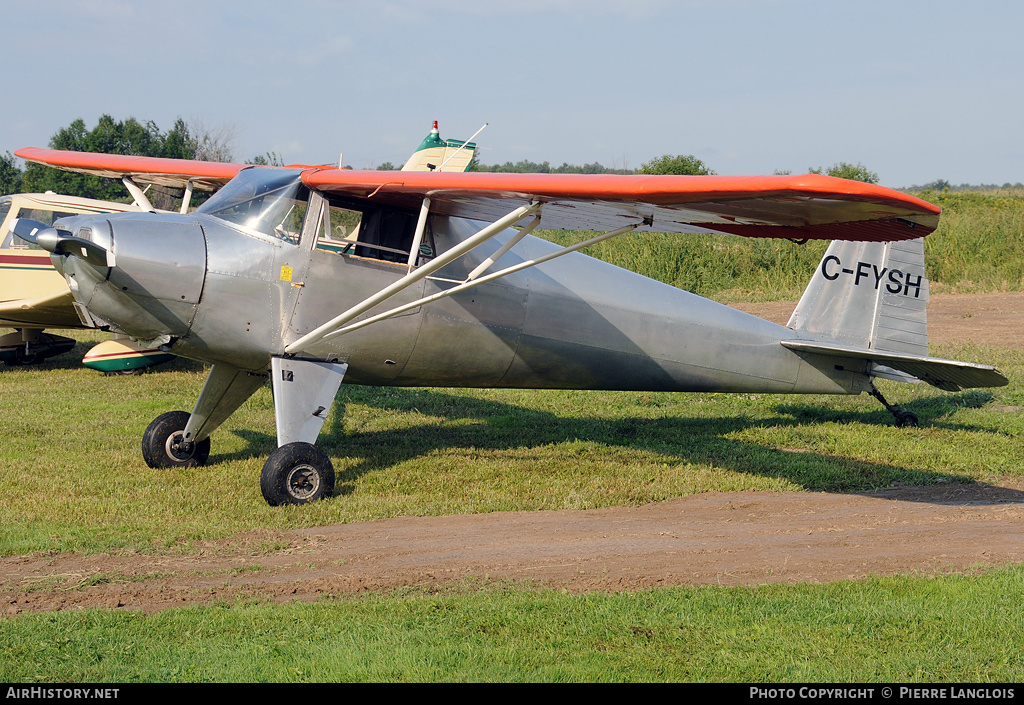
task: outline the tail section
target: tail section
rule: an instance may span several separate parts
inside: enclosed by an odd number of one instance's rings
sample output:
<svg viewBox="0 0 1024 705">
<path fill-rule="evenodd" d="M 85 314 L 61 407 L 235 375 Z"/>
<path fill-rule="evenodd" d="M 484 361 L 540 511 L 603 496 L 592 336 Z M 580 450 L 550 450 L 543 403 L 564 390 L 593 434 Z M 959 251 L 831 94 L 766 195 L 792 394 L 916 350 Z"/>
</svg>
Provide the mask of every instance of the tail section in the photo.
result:
<svg viewBox="0 0 1024 705">
<path fill-rule="evenodd" d="M 432 130 L 402 168 L 401 171 L 431 171 L 462 172 L 468 169 L 472 161 L 476 147 L 476 143 L 449 139 L 441 139 L 439 135 L 437 121 L 434 121 Z"/>
<path fill-rule="evenodd" d="M 923 238 L 899 242 L 866 242 L 832 241 L 787 325 L 798 334 L 799 339 L 782 341 L 782 345 L 802 354 L 864 361 L 866 375 L 908 382 L 923 381 L 946 391 L 958 391 L 965 388 L 1004 386 L 1009 380 L 991 366 L 928 357 L 927 311 L 928 281 L 925 275 Z"/>
<path fill-rule="evenodd" d="M 899 242 L 867 242 L 833 241 L 824 256 L 787 325 L 792 329 L 860 348 L 928 356 L 927 316 L 928 282 L 925 274 L 923 238 Z"/>
</svg>

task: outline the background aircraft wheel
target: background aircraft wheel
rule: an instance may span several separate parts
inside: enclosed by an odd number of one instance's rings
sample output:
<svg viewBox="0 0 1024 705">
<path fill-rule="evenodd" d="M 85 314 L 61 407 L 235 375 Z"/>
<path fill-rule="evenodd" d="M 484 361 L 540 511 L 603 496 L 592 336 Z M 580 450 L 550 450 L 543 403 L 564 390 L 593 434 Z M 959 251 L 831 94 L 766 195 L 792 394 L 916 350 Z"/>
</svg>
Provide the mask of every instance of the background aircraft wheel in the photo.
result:
<svg viewBox="0 0 1024 705">
<path fill-rule="evenodd" d="M 896 414 L 896 426 L 901 428 L 906 427 L 910 427 L 914 428 L 919 427 L 919 419 L 914 413 L 907 411 L 901 411 Z"/>
<path fill-rule="evenodd" d="M 10 366 L 27 366 L 36 364 L 42 361 L 44 359 L 36 352 L 27 353 L 22 349 L 17 349 L 14 354 L 13 357 L 6 360 L 6 364 Z"/>
<path fill-rule="evenodd" d="M 280 447 L 270 454 L 261 472 L 261 489 L 264 497 L 271 506 L 308 503 L 331 495 L 334 487 L 335 477 L 333 466 L 328 456 L 312 444 L 303 442 L 293 442 Z"/>
<path fill-rule="evenodd" d="M 190 467 L 204 465 L 208 459 L 211 445 L 209 437 L 199 443 L 182 443 L 183 432 L 188 421 L 190 414 L 184 411 L 174 411 L 160 415 L 149 425 L 144 434 L 142 444 L 143 457 L 150 468 Z"/>
</svg>

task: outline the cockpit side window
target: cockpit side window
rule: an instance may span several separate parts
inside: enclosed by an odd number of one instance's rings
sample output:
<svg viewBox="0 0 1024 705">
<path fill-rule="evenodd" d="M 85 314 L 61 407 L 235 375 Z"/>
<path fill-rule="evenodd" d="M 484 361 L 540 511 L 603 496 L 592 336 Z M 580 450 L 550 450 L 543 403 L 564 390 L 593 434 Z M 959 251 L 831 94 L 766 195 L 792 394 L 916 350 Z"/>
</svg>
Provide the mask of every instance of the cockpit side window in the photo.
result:
<svg viewBox="0 0 1024 705">
<path fill-rule="evenodd" d="M 339 205 L 328 203 L 317 231 L 317 249 L 340 254 L 353 254 L 358 237 L 362 218 L 362 212 L 345 208 Z"/>
<path fill-rule="evenodd" d="M 298 243 L 308 206 L 309 189 L 300 182 L 300 171 L 252 168 L 244 170 L 194 212 L 204 214 L 230 222 L 252 231 L 280 239 L 294 244 Z"/>
<path fill-rule="evenodd" d="M 334 253 L 403 264 L 407 263 L 414 238 L 417 215 L 394 209 L 379 207 L 366 208 L 363 203 L 355 203 L 329 196 L 318 232 L 317 248 Z M 433 257 L 432 237 L 428 226 L 419 249 L 419 260 Z"/>
</svg>

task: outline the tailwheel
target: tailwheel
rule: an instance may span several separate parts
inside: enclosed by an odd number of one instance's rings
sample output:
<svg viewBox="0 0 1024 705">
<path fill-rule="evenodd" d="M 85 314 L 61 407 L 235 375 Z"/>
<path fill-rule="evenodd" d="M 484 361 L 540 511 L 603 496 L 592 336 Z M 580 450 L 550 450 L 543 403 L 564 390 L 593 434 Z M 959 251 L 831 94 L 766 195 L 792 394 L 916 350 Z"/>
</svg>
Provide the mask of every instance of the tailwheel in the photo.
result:
<svg viewBox="0 0 1024 705">
<path fill-rule="evenodd" d="M 919 427 L 919 420 L 915 413 L 903 409 L 899 406 L 894 404 L 889 404 L 879 390 L 872 384 L 869 393 L 882 403 L 889 412 L 893 415 L 896 427 L 901 428 L 914 428 Z"/>
<path fill-rule="evenodd" d="M 328 456 L 315 446 L 305 442 L 294 442 L 283 445 L 270 454 L 261 472 L 261 490 L 266 501 L 272 506 L 278 506 L 284 504 L 304 504 L 329 496 L 333 493 L 335 478 L 333 466 Z"/>
<path fill-rule="evenodd" d="M 159 416 L 149 425 L 144 434 L 142 442 L 143 457 L 148 466 L 152 468 L 194 467 L 204 465 L 208 459 L 211 445 L 209 437 L 199 442 L 184 441 L 184 430 L 191 414 L 184 411 L 172 411 Z"/>
<path fill-rule="evenodd" d="M 919 426 L 919 419 L 914 413 L 900 409 L 898 412 L 894 412 L 895 421 L 895 425 L 900 428 L 905 427 L 911 427 L 915 428 Z"/>
</svg>

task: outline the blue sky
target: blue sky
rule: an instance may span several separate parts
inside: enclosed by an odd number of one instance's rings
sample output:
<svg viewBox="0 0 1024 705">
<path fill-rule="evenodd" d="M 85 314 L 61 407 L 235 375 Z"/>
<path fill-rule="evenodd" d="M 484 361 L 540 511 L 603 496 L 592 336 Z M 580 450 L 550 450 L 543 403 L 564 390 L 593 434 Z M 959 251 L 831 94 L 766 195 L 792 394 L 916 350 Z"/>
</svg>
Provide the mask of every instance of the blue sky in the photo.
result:
<svg viewBox="0 0 1024 705">
<path fill-rule="evenodd" d="M 882 184 L 899 187 L 943 178 L 953 183 L 1024 182 L 1024 41 L 1024 2 L 733 0 L 555 0 L 303 2 L 38 0 L 2 3 L 9 103 L 0 120 L 0 152 L 45 145 L 54 132 L 80 117 L 92 128 L 101 114 L 150 120 L 168 130 L 178 116 L 213 129 L 230 127 L 237 162 L 272 150 L 289 162 L 336 163 L 340 151 L 356 169 L 403 162 L 437 119 L 444 137 L 465 138 L 489 122 L 477 140 L 485 163 L 529 160 L 635 168 L 661 154 L 695 154 L 719 174 L 761 174 L 858 161 L 879 174 Z"/>
</svg>

